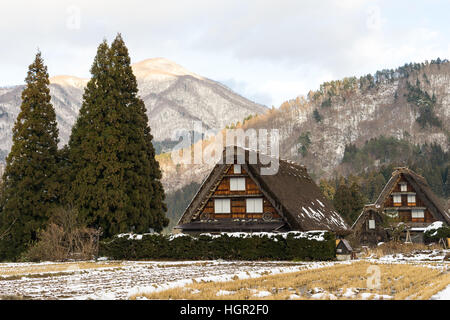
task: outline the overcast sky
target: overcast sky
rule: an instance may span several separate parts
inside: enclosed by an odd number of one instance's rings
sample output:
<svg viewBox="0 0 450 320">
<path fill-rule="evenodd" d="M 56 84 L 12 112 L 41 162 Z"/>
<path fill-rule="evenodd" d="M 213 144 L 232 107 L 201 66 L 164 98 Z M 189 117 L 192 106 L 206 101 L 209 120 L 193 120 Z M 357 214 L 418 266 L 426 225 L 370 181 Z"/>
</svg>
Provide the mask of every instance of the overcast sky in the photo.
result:
<svg viewBox="0 0 450 320">
<path fill-rule="evenodd" d="M 89 70 L 98 45 L 105 37 L 110 42 L 117 32 L 121 32 L 134 62 L 154 57 L 168 58 L 196 73 L 221 82 L 248 98 L 260 103 L 277 107 L 284 101 L 306 93 L 311 89 L 316 89 L 324 81 L 339 79 L 346 76 L 358 76 L 386 68 L 394 68 L 407 62 L 420 62 L 433 59 L 450 57 L 450 0 L 407 1 L 355 0 L 318 1 L 284 0 L 268 1 L 217 0 L 161 1 L 92 1 L 1 1 L 0 8 L 0 86 L 22 84 L 37 48 L 41 50 L 51 76 L 64 74 L 89 78 Z"/>
</svg>

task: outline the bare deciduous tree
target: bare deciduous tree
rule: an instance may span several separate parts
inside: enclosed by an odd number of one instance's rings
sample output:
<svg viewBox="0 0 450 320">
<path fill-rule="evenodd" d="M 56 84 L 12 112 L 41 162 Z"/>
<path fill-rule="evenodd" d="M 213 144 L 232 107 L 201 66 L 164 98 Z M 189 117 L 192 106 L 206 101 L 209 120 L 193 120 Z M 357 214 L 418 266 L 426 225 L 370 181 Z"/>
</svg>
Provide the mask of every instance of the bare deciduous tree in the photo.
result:
<svg viewBox="0 0 450 320">
<path fill-rule="evenodd" d="M 75 210 L 71 209 L 67 210 L 59 207 L 53 214 L 46 229 L 40 233 L 38 242 L 28 250 L 25 256 L 25 260 L 38 261 L 55 261 L 78 260 L 88 260 L 94 258 L 98 253 L 99 238 L 101 234 L 100 230 L 87 227 L 84 223 L 80 222 L 78 218 Z"/>
</svg>

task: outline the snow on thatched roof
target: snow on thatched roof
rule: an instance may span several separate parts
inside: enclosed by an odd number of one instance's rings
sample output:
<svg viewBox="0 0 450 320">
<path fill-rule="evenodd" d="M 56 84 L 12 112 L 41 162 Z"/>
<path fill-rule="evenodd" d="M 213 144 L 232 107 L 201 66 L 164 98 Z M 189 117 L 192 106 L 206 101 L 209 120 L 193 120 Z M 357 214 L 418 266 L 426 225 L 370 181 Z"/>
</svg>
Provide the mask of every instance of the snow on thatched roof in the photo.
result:
<svg viewBox="0 0 450 320">
<path fill-rule="evenodd" d="M 227 148 L 234 148 L 234 154 L 244 155 L 245 161 L 242 165 L 261 190 L 288 225 L 291 230 L 299 230 L 303 231 L 314 230 L 328 230 L 340 233 L 348 233 L 348 227 L 344 220 L 310 177 L 305 167 L 291 161 L 276 159 L 279 163 L 278 171 L 272 175 L 261 175 L 261 169 L 270 166 L 266 165 L 274 158 L 255 151 L 238 147 L 226 147 L 223 156 L 224 158 Z M 190 223 L 198 214 L 211 190 L 223 173 L 229 168 L 230 164 L 223 164 L 221 160 L 213 169 L 203 183 L 199 190 L 179 221 L 179 225 Z M 256 163 L 251 163 L 250 159 L 257 159 Z"/>
</svg>

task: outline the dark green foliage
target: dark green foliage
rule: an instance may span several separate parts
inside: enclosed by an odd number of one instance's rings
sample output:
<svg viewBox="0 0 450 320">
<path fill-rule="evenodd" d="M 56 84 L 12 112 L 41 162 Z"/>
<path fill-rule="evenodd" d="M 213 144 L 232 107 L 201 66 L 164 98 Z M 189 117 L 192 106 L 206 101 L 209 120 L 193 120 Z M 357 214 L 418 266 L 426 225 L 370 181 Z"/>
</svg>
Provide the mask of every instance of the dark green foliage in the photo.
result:
<svg viewBox="0 0 450 320">
<path fill-rule="evenodd" d="M 373 201 L 376 190 L 369 190 L 365 186 L 376 184 L 374 188 L 378 189 L 382 182 L 382 175 L 386 183 L 389 179 L 394 167 L 401 166 L 406 166 L 424 176 L 429 184 L 434 193 L 441 197 L 445 198 L 450 196 L 449 184 L 450 152 L 444 152 L 438 144 L 426 144 L 419 146 L 413 145 L 405 140 L 400 140 L 390 137 L 390 138 L 382 136 L 368 141 L 359 149 L 354 145 L 350 145 L 346 146 L 342 162 L 350 166 L 354 172 L 358 173 L 363 178 L 364 194 Z M 380 166 L 377 169 L 374 165 L 375 161 L 378 161 Z"/>
<path fill-rule="evenodd" d="M 16 259 L 28 246 L 31 242 L 36 240 L 39 230 L 45 227 L 48 218 L 49 212 L 59 202 L 59 183 L 57 178 L 58 164 L 58 131 L 54 109 L 50 102 L 51 99 L 47 69 L 39 52 L 30 67 L 26 79 L 26 86 L 22 93 L 22 99 L 21 110 L 16 120 L 13 130 L 13 144 L 11 151 L 6 159 L 6 167 L 3 177 L 1 204 L 1 216 L 0 235 L 3 230 L 8 230 L 7 235 L 0 243 L 0 259 Z"/>
<path fill-rule="evenodd" d="M 333 204 L 335 208 L 346 221 L 347 223 L 351 225 L 355 222 L 362 210 L 364 206 L 367 202 L 366 198 L 361 191 L 360 185 L 355 181 L 351 181 L 352 179 L 346 181 L 342 179 L 338 186 L 337 186 L 333 201 Z"/>
<path fill-rule="evenodd" d="M 246 117 L 244 119 L 242 123 L 243 125 L 250 120 L 255 117 L 257 116 L 255 115 L 251 114 Z"/>
<path fill-rule="evenodd" d="M 167 194 L 166 197 L 165 202 L 167 205 L 168 210 L 166 215 L 170 222 L 166 229 L 170 232 L 172 228 L 176 225 L 181 216 L 198 190 L 201 185 L 195 182 L 191 182 L 191 183 L 172 193 Z"/>
<path fill-rule="evenodd" d="M 331 101 L 331 97 L 328 97 L 330 98 L 324 100 L 321 104 L 321 108 L 322 107 L 324 108 L 331 107 L 332 103 Z"/>
<path fill-rule="evenodd" d="M 316 121 L 316 122 L 320 122 L 322 121 L 322 117 L 317 109 L 314 109 L 313 114 L 313 116 Z"/>
<path fill-rule="evenodd" d="M 435 126 L 440 128 L 442 125 L 440 119 L 435 115 L 434 110 L 436 103 L 436 96 L 433 94 L 432 98 L 426 91 L 421 90 L 419 80 L 417 79 L 416 86 L 412 86 L 408 81 L 407 86 L 408 91 L 407 95 L 407 101 L 417 106 L 419 112 L 419 116 L 416 120 L 421 126 L 422 128 Z"/>
<path fill-rule="evenodd" d="M 254 236 L 242 238 L 225 235 L 212 237 L 208 235 L 202 235 L 198 237 L 182 236 L 170 240 L 169 236 L 155 234 L 143 236 L 142 240 L 132 240 L 124 237 L 102 242 L 100 246 L 100 256 L 104 256 L 114 259 L 127 260 L 162 259 L 187 260 L 221 259 L 232 260 L 331 260 L 335 258 L 335 236 L 330 233 L 325 233 L 325 241 L 320 241 L 304 238 L 295 238 L 293 234 L 289 234 L 286 239 L 281 235 L 274 238 Z"/>
<path fill-rule="evenodd" d="M 381 173 L 377 171 L 372 171 L 365 175 L 363 181 L 361 185 L 361 191 L 363 195 L 367 198 L 369 203 L 374 203 L 380 194 L 388 180 Z"/>
<path fill-rule="evenodd" d="M 303 133 L 299 136 L 298 141 L 301 146 L 300 146 L 298 151 L 303 155 L 301 156 L 305 157 L 307 154 L 308 149 L 311 143 L 310 136 L 310 132 L 306 132 L 304 133 Z"/>
<path fill-rule="evenodd" d="M 450 227 L 448 226 L 444 226 L 436 230 L 430 230 L 425 232 L 424 235 L 424 239 L 426 243 L 437 242 L 441 239 L 443 239 L 450 238 Z"/>
<path fill-rule="evenodd" d="M 325 82 L 321 84 L 319 90 L 312 92 L 308 97 L 314 102 L 321 101 L 321 107 L 331 107 L 331 97 L 337 101 L 341 99 L 344 101 L 346 100 L 346 95 L 358 89 L 362 91 L 366 91 L 374 89 L 378 89 L 380 85 L 392 83 L 396 80 L 403 79 L 407 79 L 413 75 L 418 76 L 420 71 L 423 69 L 422 76 L 427 84 L 431 84 L 426 73 L 428 70 L 424 69 L 436 64 L 440 69 L 440 64 L 449 63 L 448 59 L 442 60 L 438 59 L 436 60 L 432 60 L 430 64 L 428 61 L 421 63 L 409 63 L 395 69 L 384 69 L 380 71 L 376 71 L 374 75 L 368 74 L 360 77 L 359 80 L 355 77 L 345 78 L 341 80 Z M 396 101 L 399 96 L 396 96 Z"/>
<path fill-rule="evenodd" d="M 160 181 L 161 175 L 159 165 L 156 160 L 144 102 L 139 98 L 136 79 L 133 74 L 127 48 L 119 34 L 110 46 L 104 41 L 99 47 L 91 70 L 92 76 L 85 91 L 79 117 L 72 131 L 69 143 L 69 154 L 71 189 L 67 198 L 91 227 L 101 227 L 106 237 L 119 233 L 131 231 L 146 232 L 151 228 L 160 231 L 169 223 L 165 216 L 164 191 Z"/>
<path fill-rule="evenodd" d="M 361 171 L 366 167 L 373 163 L 374 160 L 378 160 L 382 163 L 389 163 L 393 161 L 406 161 L 408 158 L 411 146 L 407 141 L 399 140 L 392 137 L 388 137 L 380 136 L 380 137 L 372 139 L 366 142 L 362 148 L 358 148 L 354 145 L 351 144 L 346 146 L 342 162 L 351 164 L 355 171 Z"/>
</svg>

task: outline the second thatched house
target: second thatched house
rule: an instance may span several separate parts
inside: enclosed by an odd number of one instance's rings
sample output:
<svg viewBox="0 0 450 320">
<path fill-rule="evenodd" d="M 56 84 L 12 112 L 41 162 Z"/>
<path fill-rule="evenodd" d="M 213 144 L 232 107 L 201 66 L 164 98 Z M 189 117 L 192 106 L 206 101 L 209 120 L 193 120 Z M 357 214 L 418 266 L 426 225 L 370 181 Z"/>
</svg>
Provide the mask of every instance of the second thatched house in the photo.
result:
<svg viewBox="0 0 450 320">
<path fill-rule="evenodd" d="M 223 161 L 227 148 L 224 149 L 222 160 L 216 165 L 204 181 L 199 190 L 185 211 L 175 229 L 184 233 L 216 232 L 274 232 L 324 230 L 332 231 L 339 235 L 348 233 L 349 229 L 342 217 L 338 214 L 308 174 L 306 168 L 293 162 L 280 159 L 278 171 L 272 175 L 261 175 L 261 169 L 267 161 L 260 161 L 266 156 L 258 152 L 234 147 L 234 157 L 231 163 Z M 238 151 L 243 155 L 243 161 L 238 161 Z M 255 163 L 249 159 L 258 159 Z"/>
<path fill-rule="evenodd" d="M 405 240 L 415 242 L 423 242 L 423 230 L 432 223 L 436 221 L 441 221 L 446 224 L 450 224 L 450 215 L 445 209 L 424 178 L 406 167 L 399 167 L 394 170 L 390 179 L 382 191 L 374 204 L 366 206 L 352 227 L 353 234 L 350 238 L 362 245 L 375 245 L 379 242 L 389 241 L 392 235 L 389 231 L 400 224 L 405 228 Z"/>
</svg>

